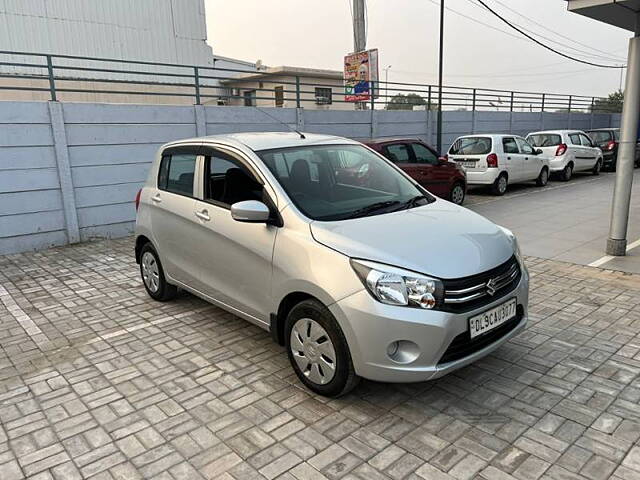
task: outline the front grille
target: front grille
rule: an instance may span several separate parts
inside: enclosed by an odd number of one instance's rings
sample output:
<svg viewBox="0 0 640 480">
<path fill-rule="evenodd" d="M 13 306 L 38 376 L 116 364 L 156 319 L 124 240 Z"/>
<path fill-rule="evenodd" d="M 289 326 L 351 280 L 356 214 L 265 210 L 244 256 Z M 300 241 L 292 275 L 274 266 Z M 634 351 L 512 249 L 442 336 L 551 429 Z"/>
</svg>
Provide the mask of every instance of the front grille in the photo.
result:
<svg viewBox="0 0 640 480">
<path fill-rule="evenodd" d="M 516 317 L 481 336 L 471 339 L 470 334 L 468 330 L 454 338 L 438 363 L 440 365 L 462 359 L 471 355 L 479 351 L 497 341 L 516 328 L 524 316 L 524 310 L 522 306 L 518 305 L 516 311 Z"/>
<path fill-rule="evenodd" d="M 443 280 L 444 290 L 444 302 L 439 310 L 455 313 L 464 313 L 479 308 L 505 296 L 510 293 L 517 287 L 522 273 L 516 257 L 512 256 L 507 262 L 489 271 L 465 278 L 452 280 Z"/>
</svg>

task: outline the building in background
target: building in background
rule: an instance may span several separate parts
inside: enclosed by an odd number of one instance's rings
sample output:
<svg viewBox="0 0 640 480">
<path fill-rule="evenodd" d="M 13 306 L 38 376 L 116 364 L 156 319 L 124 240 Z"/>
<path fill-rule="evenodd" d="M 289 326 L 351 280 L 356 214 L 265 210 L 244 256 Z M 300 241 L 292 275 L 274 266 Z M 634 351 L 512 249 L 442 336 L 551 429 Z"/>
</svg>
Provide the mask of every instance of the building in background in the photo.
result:
<svg viewBox="0 0 640 480">
<path fill-rule="evenodd" d="M 191 66 L 184 68 L 61 58 L 53 58 L 58 96 L 62 100 L 113 102 L 193 103 L 193 91 L 193 66 L 213 67 L 244 71 L 255 71 L 256 64 L 214 55 L 207 42 L 204 0 L 2 0 L 0 4 L 0 46 L 5 51 L 77 56 L 183 65 Z M 38 78 L 47 74 L 46 57 L 0 54 L 0 62 L 23 63 L 19 66 L 0 66 L 0 86 L 49 88 L 48 80 Z M 47 100 L 48 92 L 29 92 L 22 90 L 0 90 L 0 99 L 23 100 Z M 205 79 L 200 81 L 212 88 L 205 88 L 202 93 L 214 98 L 203 97 L 202 103 L 217 103 L 219 79 Z M 62 90 L 80 87 L 87 90 L 117 91 L 130 90 L 146 92 L 150 95 L 94 93 L 70 93 Z M 205 70 L 199 73 L 203 76 L 234 77 L 238 72 L 223 70 Z M 97 69 L 141 71 L 149 74 L 123 74 L 82 70 L 88 67 Z M 122 80 L 141 83 L 116 83 Z M 27 74 L 36 78 L 23 78 Z M 180 94 L 173 97 L 171 91 Z"/>
<path fill-rule="evenodd" d="M 300 95 L 300 106 L 306 109 L 323 110 L 355 110 L 354 104 L 344 102 L 345 93 L 343 77 L 343 72 L 337 71 L 298 67 L 281 66 L 264 68 L 255 73 L 241 74 L 234 78 L 222 82 L 229 90 L 229 99 L 226 103 L 230 105 L 258 106 L 263 107 L 282 107 L 295 108 L 297 104 L 296 82 L 298 78 Z"/>
</svg>

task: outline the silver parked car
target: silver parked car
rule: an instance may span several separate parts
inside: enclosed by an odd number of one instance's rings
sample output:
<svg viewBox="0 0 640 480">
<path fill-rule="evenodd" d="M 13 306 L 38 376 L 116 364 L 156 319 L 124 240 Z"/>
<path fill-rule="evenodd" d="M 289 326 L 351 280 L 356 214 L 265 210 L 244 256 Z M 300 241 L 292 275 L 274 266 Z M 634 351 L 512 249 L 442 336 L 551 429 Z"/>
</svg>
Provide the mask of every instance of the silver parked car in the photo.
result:
<svg viewBox="0 0 640 480">
<path fill-rule="evenodd" d="M 385 158 L 355 141 L 332 136 L 290 133 L 246 133 L 173 142 L 160 148 L 145 185 L 137 196 L 136 256 L 147 293 L 159 302 L 171 299 L 180 287 L 269 331 L 275 340 L 286 347 L 293 369 L 305 386 L 322 395 L 337 396 L 350 391 L 360 377 L 387 382 L 417 382 L 437 378 L 483 357 L 525 328 L 530 281 L 513 233 L 466 209 L 433 196 Z"/>
</svg>

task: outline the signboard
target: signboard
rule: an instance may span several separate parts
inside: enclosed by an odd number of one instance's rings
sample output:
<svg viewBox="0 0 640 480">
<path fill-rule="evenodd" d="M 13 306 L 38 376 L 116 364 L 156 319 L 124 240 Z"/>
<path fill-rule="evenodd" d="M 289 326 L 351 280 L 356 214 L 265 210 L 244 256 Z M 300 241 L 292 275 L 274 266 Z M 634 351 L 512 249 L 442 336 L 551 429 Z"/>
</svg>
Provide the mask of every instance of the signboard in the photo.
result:
<svg viewBox="0 0 640 480">
<path fill-rule="evenodd" d="M 345 102 L 366 102 L 371 100 L 372 94 L 376 99 L 379 90 L 378 81 L 378 49 L 374 49 L 350 54 L 344 57 Z"/>
</svg>

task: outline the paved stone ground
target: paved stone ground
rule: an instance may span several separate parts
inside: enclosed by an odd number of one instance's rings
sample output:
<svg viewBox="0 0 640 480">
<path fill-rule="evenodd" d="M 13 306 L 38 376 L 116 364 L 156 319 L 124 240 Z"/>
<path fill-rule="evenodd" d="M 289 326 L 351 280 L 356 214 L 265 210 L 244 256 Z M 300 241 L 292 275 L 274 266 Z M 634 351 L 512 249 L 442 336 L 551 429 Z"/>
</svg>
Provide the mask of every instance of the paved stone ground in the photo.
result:
<svg viewBox="0 0 640 480">
<path fill-rule="evenodd" d="M 172 303 L 158 304 L 149 299 L 140 283 L 130 238 L 48 250 L 43 252 L 0 257 L 0 479 L 212 479 L 317 479 L 321 478 L 398 479 L 607 479 L 640 479 L 640 277 L 547 260 L 527 258 L 532 275 L 531 321 L 528 330 L 485 360 L 432 383 L 394 385 L 363 382 L 351 395 L 335 401 L 313 396 L 300 385 L 289 366 L 283 348 L 273 344 L 267 333 L 186 293 Z"/>
</svg>

